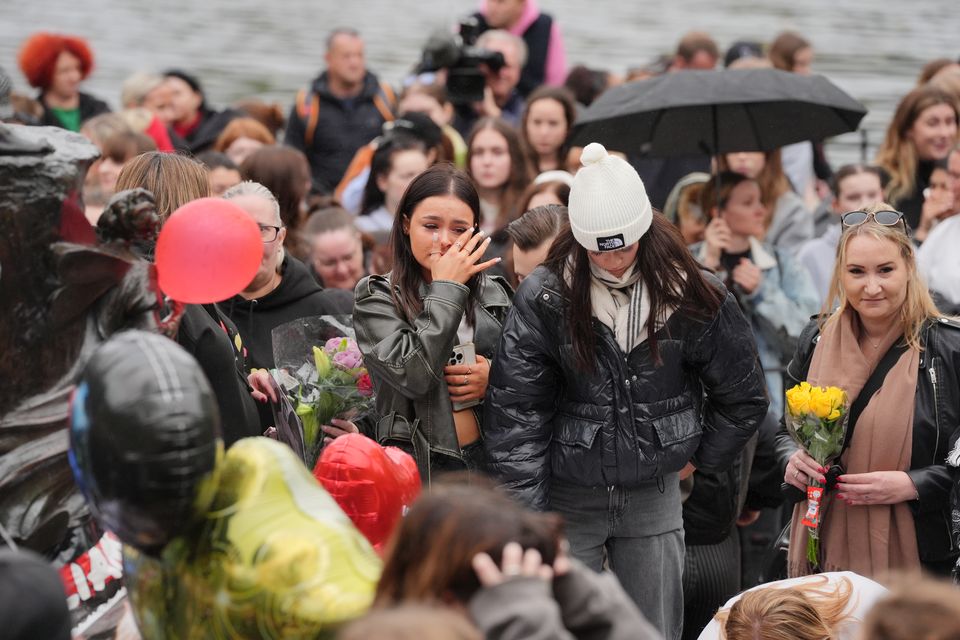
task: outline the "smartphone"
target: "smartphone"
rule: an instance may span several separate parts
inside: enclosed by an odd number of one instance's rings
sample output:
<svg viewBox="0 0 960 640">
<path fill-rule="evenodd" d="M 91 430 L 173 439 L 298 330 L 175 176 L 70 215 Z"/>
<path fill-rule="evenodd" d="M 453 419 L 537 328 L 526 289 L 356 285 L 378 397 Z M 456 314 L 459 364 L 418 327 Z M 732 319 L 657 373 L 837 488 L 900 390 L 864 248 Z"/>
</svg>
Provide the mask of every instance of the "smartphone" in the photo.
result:
<svg viewBox="0 0 960 640">
<path fill-rule="evenodd" d="M 472 342 L 454 346 L 452 354 L 448 362 L 449 365 L 476 365 L 476 357 L 475 346 Z M 452 402 L 453 411 L 460 411 L 477 405 L 481 402 L 478 398 L 467 402 Z"/>
</svg>

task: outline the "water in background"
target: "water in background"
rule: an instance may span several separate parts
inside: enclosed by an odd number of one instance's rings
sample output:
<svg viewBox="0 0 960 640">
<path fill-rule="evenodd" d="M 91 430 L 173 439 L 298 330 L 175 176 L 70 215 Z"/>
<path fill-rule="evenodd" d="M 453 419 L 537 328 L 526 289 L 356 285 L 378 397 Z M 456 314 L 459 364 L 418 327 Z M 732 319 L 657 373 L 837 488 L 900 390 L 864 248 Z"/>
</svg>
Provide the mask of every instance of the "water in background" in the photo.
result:
<svg viewBox="0 0 960 640">
<path fill-rule="evenodd" d="M 131 71 L 181 67 L 199 75 L 213 104 L 223 105 L 243 97 L 259 97 L 289 107 L 297 90 L 321 70 L 325 36 L 333 26 L 357 27 L 366 38 L 369 68 L 396 85 L 419 57 L 419 48 L 432 30 L 451 25 L 477 6 L 478 0 L 218 0 L 0 0 L 0 64 L 13 76 L 17 90 L 28 89 L 15 61 L 18 47 L 31 32 L 44 29 L 76 33 L 88 38 L 95 52 L 97 68 L 84 88 L 118 107 L 120 84 Z M 662 53 L 670 53 L 683 33 L 694 28 L 710 32 L 724 50 L 737 39 L 771 40 L 779 30 L 795 29 L 813 42 L 816 54 L 814 67 L 871 109 L 864 122 L 872 157 L 898 99 L 912 87 L 923 63 L 937 57 L 959 57 L 956 0 L 917 0 L 905 4 L 860 0 L 752 0 L 664 0 L 657 3 L 632 0 L 540 0 L 540 4 L 560 21 L 565 37 L 569 62 L 623 73 L 628 67 L 643 65 Z M 846 134 L 827 146 L 833 166 L 860 158 L 860 134 Z"/>
</svg>

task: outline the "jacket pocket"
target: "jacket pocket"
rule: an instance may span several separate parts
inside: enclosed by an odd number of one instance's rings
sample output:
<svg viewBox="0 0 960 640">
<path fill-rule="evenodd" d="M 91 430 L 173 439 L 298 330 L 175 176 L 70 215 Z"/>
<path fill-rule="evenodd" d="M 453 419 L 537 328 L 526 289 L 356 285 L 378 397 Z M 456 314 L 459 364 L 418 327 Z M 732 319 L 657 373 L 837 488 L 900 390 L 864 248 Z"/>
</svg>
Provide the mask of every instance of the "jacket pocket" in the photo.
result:
<svg viewBox="0 0 960 640">
<path fill-rule="evenodd" d="M 691 458 L 699 445 L 702 432 L 695 409 L 691 406 L 671 413 L 653 418 L 645 425 L 638 427 L 638 445 L 649 458 L 657 460 L 657 475 L 662 475 L 680 470 Z M 644 450 L 652 446 L 652 451 Z"/>
<path fill-rule="evenodd" d="M 581 485 L 591 486 L 603 484 L 602 467 L 602 458 L 599 446 L 595 447 L 598 435 L 603 426 L 601 422 L 569 413 L 560 412 L 555 415 L 551 452 L 551 468 L 554 477 Z"/>
</svg>

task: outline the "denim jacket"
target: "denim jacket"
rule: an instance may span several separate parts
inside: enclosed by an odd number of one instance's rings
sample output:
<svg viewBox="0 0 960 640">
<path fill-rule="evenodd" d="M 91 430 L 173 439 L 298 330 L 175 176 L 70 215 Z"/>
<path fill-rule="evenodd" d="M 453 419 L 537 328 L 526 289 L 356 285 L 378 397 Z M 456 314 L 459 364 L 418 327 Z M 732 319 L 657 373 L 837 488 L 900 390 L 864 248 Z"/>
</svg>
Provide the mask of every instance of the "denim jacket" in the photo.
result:
<svg viewBox="0 0 960 640">
<path fill-rule="evenodd" d="M 761 283 L 756 290 L 748 294 L 735 285 L 733 289 L 753 331 L 761 363 L 766 373 L 767 384 L 771 399 L 771 410 L 777 412 L 782 409 L 783 393 L 781 374 L 785 364 L 791 358 L 798 338 L 811 316 L 817 313 L 819 306 L 818 297 L 809 274 L 793 255 L 751 238 L 750 243 L 750 256 L 755 265 L 761 269 L 763 276 Z M 706 247 L 704 242 L 691 246 L 692 253 L 702 262 L 705 256 Z M 726 280 L 726 273 L 717 273 L 719 278 Z"/>
<path fill-rule="evenodd" d="M 451 402 L 443 371 L 458 340 L 457 332 L 466 308 L 469 290 L 465 285 L 450 281 L 438 280 L 420 287 L 424 310 L 410 323 L 396 306 L 391 295 L 390 275 L 370 275 L 357 284 L 353 319 L 358 343 L 375 389 L 378 415 L 387 416 L 394 412 L 410 421 L 419 420 L 419 427 L 426 437 L 432 460 L 438 455 L 463 460 L 454 422 Z M 504 279 L 483 274 L 475 314 L 474 341 L 476 353 L 492 361 L 500 336 L 503 321 L 510 306 L 513 292 Z M 478 423 L 482 425 L 482 404 L 477 407 Z"/>
</svg>

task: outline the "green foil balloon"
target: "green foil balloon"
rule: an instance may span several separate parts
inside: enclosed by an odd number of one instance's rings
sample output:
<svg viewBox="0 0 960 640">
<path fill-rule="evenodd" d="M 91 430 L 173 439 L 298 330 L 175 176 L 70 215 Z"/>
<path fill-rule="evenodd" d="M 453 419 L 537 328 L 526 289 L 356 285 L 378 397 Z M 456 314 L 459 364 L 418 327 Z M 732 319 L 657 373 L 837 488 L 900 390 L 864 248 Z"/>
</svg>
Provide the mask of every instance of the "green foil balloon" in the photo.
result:
<svg viewBox="0 0 960 640">
<path fill-rule="evenodd" d="M 266 438 L 247 438 L 231 446 L 221 463 L 219 487 L 203 523 L 171 541 L 156 559 L 125 546 L 125 579 L 140 630 L 145 640 L 216 638 L 331 638 L 339 625 L 364 613 L 371 605 L 382 564 L 370 544 L 287 446 Z"/>
</svg>

